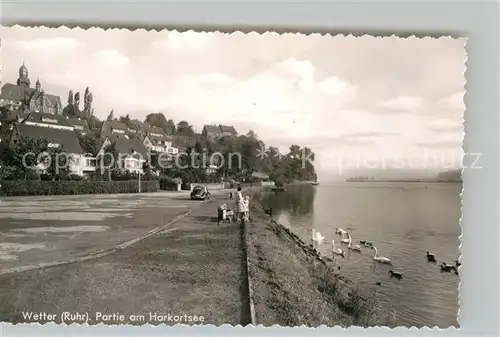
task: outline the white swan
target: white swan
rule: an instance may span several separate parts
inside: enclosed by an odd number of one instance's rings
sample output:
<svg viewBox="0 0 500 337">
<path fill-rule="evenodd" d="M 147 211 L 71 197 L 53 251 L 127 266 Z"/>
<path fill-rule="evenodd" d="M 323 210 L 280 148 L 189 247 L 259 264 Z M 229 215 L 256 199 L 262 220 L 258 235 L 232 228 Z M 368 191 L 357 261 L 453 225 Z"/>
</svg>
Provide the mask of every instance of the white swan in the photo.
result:
<svg viewBox="0 0 500 337">
<path fill-rule="evenodd" d="M 349 240 L 348 249 L 355 251 L 361 252 L 361 247 L 358 245 L 352 245 L 352 239 L 349 233 L 347 233 L 348 239 Z"/>
<path fill-rule="evenodd" d="M 320 243 L 324 240 L 324 236 L 319 232 L 316 232 L 315 229 L 312 229 L 312 239 L 313 243 Z"/>
<path fill-rule="evenodd" d="M 343 229 L 337 228 L 336 227 L 335 232 L 336 234 L 340 235 L 344 236 L 343 235 L 347 233 L 347 231 Z"/>
<path fill-rule="evenodd" d="M 375 247 L 373 247 L 373 250 L 375 250 L 375 255 L 373 256 L 373 260 L 377 262 L 388 264 L 391 264 L 391 260 L 389 258 L 385 257 L 381 257 L 377 256 L 378 252 L 377 248 Z"/>
<path fill-rule="evenodd" d="M 340 242 L 343 243 L 347 244 L 349 243 L 349 239 L 346 237 L 343 236 L 347 235 L 347 231 L 343 234 L 341 234 L 341 238 Z"/>
<path fill-rule="evenodd" d="M 332 253 L 335 255 L 339 255 L 343 257 L 345 256 L 345 252 L 341 249 L 339 248 L 335 248 L 335 242 L 336 241 L 332 240 Z"/>
</svg>

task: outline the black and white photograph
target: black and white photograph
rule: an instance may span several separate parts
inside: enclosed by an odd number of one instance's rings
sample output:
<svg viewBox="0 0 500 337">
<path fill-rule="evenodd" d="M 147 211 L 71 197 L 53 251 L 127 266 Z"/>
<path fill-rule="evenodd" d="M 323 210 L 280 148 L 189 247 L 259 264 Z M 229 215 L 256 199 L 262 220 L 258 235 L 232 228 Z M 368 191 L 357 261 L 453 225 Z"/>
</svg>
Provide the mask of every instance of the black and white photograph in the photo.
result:
<svg viewBox="0 0 500 337">
<path fill-rule="evenodd" d="M 321 34 L 215 32 L 25 27 L 2 27 L 0 88 L 0 322 L 108 325 L 241 325 L 331 327 L 458 327 L 461 258 L 462 170 L 480 168 L 481 154 L 463 152 L 466 38 L 383 37 Z"/>
</svg>

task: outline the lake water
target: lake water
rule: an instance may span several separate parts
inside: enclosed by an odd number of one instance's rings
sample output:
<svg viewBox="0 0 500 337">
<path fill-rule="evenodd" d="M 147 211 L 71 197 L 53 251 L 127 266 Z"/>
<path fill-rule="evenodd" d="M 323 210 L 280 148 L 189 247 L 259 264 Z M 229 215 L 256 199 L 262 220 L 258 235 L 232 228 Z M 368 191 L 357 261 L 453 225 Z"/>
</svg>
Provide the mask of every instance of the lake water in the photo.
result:
<svg viewBox="0 0 500 337">
<path fill-rule="evenodd" d="M 461 228 L 459 222 L 461 214 L 460 184 L 422 183 L 340 183 L 333 185 L 308 186 L 304 185 L 288 187 L 286 192 L 272 192 L 261 195 L 265 207 L 273 207 L 274 219 L 292 230 L 306 241 L 310 242 L 312 227 L 326 238 L 319 249 L 325 256 L 331 256 L 333 238 L 340 247 L 340 238 L 335 232 L 335 228 L 349 229 L 355 245 L 361 240 L 370 240 L 378 249 L 379 255 L 392 259 L 393 266 L 375 264 L 372 258 L 374 254 L 371 249 L 362 247 L 362 252 L 349 252 L 344 259 L 336 257 L 334 262 L 341 266 L 342 273 L 359 284 L 365 290 L 375 289 L 379 302 L 387 312 L 394 312 L 397 325 L 412 326 L 437 326 L 441 328 L 457 325 L 459 276 L 454 273 L 441 273 L 438 264 L 443 261 L 452 263 L 460 257 L 459 251 Z M 403 272 L 403 280 L 392 279 L 388 273 L 390 269 Z M 427 262 L 426 251 L 431 251 L 436 255 L 437 264 Z M 342 245 L 343 250 L 347 250 L 347 245 Z"/>
</svg>

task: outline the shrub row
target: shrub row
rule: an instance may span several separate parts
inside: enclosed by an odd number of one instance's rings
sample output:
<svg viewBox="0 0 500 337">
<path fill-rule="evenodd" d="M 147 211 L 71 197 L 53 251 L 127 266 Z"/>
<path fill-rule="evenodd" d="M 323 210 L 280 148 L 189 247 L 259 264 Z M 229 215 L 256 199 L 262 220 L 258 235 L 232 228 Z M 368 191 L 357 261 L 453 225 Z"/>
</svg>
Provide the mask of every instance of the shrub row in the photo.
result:
<svg viewBox="0 0 500 337">
<path fill-rule="evenodd" d="M 177 184 L 182 182 L 181 181 L 181 180 L 177 178 L 173 178 L 165 176 L 160 176 L 156 179 L 158 179 L 159 185 L 159 189 L 161 190 L 165 190 L 169 191 L 173 190 L 177 190 Z"/>
<path fill-rule="evenodd" d="M 138 193 L 139 189 L 139 184 L 138 180 L 130 181 L 43 181 L 25 180 L 17 181 L 5 181 L 1 182 L 0 195 L 5 196 L 22 196 L 45 195 L 70 195 L 93 194 L 106 194 L 129 193 Z M 155 192 L 159 190 L 159 183 L 155 180 L 150 181 L 141 181 L 141 192 Z"/>
</svg>

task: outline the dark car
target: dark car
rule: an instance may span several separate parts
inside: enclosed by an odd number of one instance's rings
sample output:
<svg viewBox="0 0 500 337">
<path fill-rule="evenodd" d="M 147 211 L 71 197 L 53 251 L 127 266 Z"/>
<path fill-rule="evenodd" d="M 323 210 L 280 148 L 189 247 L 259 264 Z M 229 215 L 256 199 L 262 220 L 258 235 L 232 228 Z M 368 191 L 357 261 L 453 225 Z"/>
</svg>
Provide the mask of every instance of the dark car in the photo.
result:
<svg viewBox="0 0 500 337">
<path fill-rule="evenodd" d="M 200 186 L 200 185 L 194 187 L 190 195 L 191 200 L 205 200 L 209 199 L 211 195 L 207 188 L 204 186 Z"/>
</svg>

